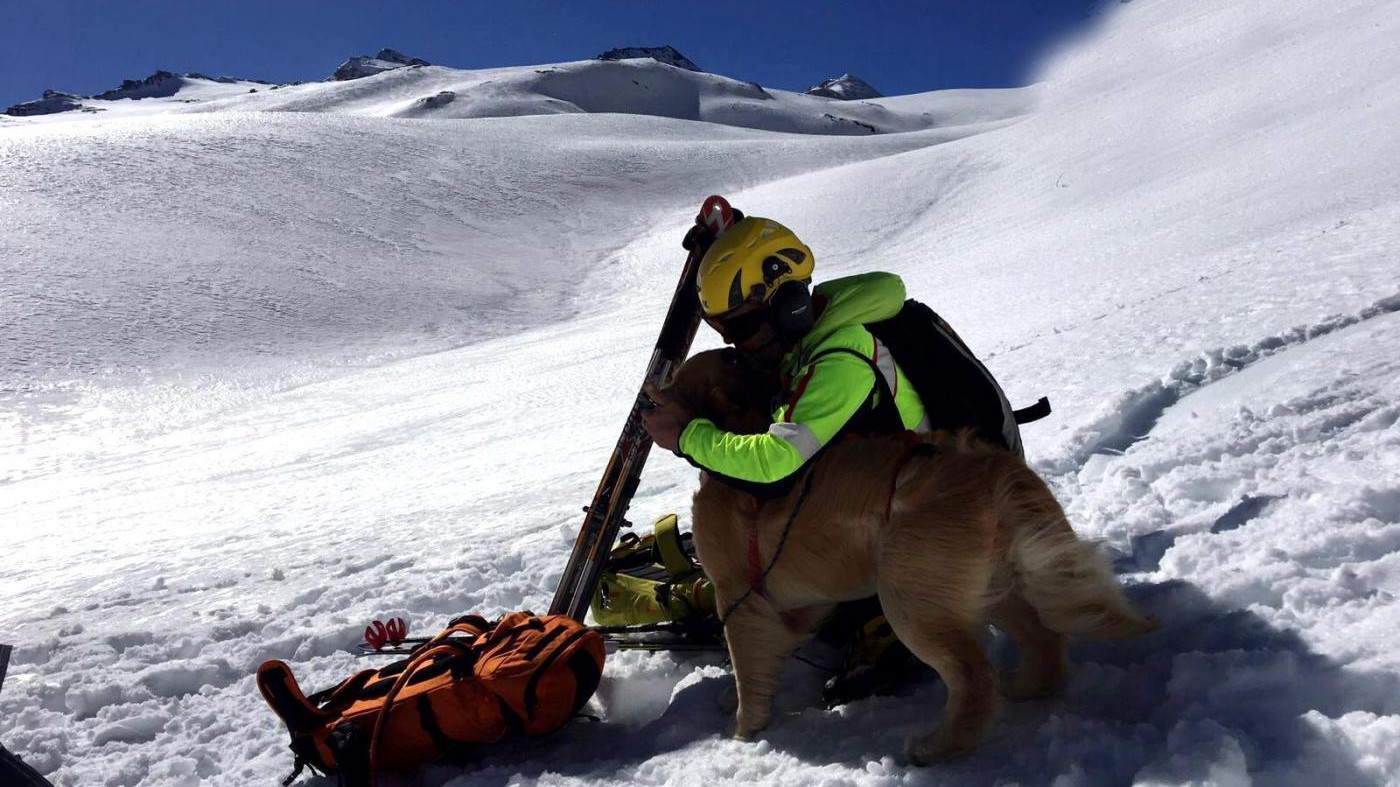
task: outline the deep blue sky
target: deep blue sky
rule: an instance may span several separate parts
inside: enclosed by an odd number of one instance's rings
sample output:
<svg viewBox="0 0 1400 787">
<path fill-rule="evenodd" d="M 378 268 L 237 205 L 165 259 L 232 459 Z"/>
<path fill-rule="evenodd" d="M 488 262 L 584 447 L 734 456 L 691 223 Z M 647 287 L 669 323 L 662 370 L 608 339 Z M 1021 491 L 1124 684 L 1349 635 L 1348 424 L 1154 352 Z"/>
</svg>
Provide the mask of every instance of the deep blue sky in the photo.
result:
<svg viewBox="0 0 1400 787">
<path fill-rule="evenodd" d="M 160 69 L 281 81 L 323 79 L 352 54 L 372 54 L 385 45 L 434 63 L 463 69 L 580 60 L 616 46 L 672 44 L 705 70 L 782 89 L 803 90 L 824 78 L 851 71 L 888 95 L 952 88 L 1026 85 L 1038 56 L 1059 36 L 1084 26 L 1100 0 L 930 0 L 926 2 L 837 2 L 830 0 L 756 2 L 656 0 L 515 0 L 507 2 L 380 0 L 240 0 L 0 0 L 0 107 L 39 96 L 45 88 L 93 94 Z"/>
</svg>

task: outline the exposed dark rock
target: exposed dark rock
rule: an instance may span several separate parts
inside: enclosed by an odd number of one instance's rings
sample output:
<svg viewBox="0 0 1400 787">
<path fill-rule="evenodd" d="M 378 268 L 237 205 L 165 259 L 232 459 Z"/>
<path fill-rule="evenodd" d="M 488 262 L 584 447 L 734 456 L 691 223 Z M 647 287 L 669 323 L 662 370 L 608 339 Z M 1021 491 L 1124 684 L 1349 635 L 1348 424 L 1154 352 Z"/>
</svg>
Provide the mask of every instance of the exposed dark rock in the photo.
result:
<svg viewBox="0 0 1400 787">
<path fill-rule="evenodd" d="M 45 90 L 41 99 L 20 103 L 9 107 L 4 113 L 13 116 L 33 116 L 51 114 L 82 109 L 82 96 L 51 90 Z"/>
<path fill-rule="evenodd" d="M 200 79 L 224 84 L 253 83 L 267 85 L 275 84 L 267 80 L 239 78 L 227 76 L 212 77 L 198 72 L 188 72 L 184 76 L 190 79 Z"/>
<path fill-rule="evenodd" d="M 596 60 L 613 61 L 625 59 L 650 58 L 662 63 L 691 71 L 700 72 L 700 68 L 670 45 L 658 47 L 623 47 L 612 49 L 597 56 Z"/>
<path fill-rule="evenodd" d="M 418 99 L 415 103 L 418 108 L 427 109 L 435 109 L 440 108 L 449 104 L 455 99 L 456 95 L 453 91 L 442 91 L 435 95 Z"/>
<path fill-rule="evenodd" d="M 198 79 L 216 82 L 226 84 L 232 84 L 241 81 L 235 78 L 226 76 L 214 77 L 197 72 L 189 72 L 184 75 L 191 79 Z"/>
<path fill-rule="evenodd" d="M 774 97 L 763 88 L 761 84 L 755 81 L 748 81 L 741 83 L 748 89 L 742 94 L 765 100 L 772 100 Z"/>
<path fill-rule="evenodd" d="M 857 77 L 850 74 L 845 74 L 837 78 L 825 80 L 820 84 L 805 91 L 807 94 L 841 100 L 857 100 L 879 98 L 884 96 L 869 84 Z"/>
<path fill-rule="evenodd" d="M 426 66 L 431 64 L 425 60 L 409 57 L 393 49 L 385 48 L 373 57 L 363 56 L 352 57 L 337 68 L 331 79 L 335 81 L 345 81 L 357 79 L 408 66 Z"/>
<path fill-rule="evenodd" d="M 106 100 L 132 99 L 137 100 L 145 98 L 166 97 L 173 95 L 184 85 L 184 78 L 172 72 L 161 70 L 144 79 L 138 80 L 124 80 L 118 88 L 93 96 L 97 99 Z"/>
<path fill-rule="evenodd" d="M 854 126 L 862 129 L 872 134 L 879 133 L 877 128 L 871 124 L 864 122 L 842 117 L 835 116 L 825 112 L 824 117 L 839 126 L 844 124 Z"/>
<path fill-rule="evenodd" d="M 376 55 L 376 59 L 397 63 L 404 65 L 431 65 L 427 61 L 416 58 L 411 58 L 395 50 L 388 48 L 384 48 Z"/>
</svg>

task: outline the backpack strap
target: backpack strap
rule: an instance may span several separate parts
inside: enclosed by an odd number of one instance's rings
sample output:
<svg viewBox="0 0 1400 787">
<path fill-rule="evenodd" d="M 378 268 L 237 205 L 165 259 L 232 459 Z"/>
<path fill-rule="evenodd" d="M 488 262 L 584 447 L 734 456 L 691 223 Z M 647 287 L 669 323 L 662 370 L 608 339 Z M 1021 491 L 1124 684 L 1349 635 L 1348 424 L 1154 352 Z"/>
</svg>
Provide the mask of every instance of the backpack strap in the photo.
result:
<svg viewBox="0 0 1400 787">
<path fill-rule="evenodd" d="M 384 670 L 365 670 L 356 673 L 337 686 L 311 694 L 306 698 L 309 703 L 326 713 L 336 713 L 348 706 L 360 698 L 360 693 L 372 679 L 381 674 Z"/>
<path fill-rule="evenodd" d="M 875 382 L 862 410 L 858 410 L 826 444 L 830 445 L 850 434 L 859 432 L 886 433 L 905 431 L 891 388 L 880 365 L 860 352 L 849 348 L 837 347 L 817 352 L 800 364 L 800 368 L 807 368 L 827 356 L 841 353 L 855 356 L 870 366 L 875 375 Z M 766 483 L 751 482 L 725 475 L 699 464 L 689 457 L 682 456 L 706 474 L 732 488 L 749 494 L 762 501 L 784 497 L 790 493 L 821 451 L 806 460 L 802 468 L 783 479 Z M 893 355 L 891 354 L 891 370 L 893 370 Z"/>
<path fill-rule="evenodd" d="M 876 360 L 856 350 L 844 347 L 828 348 L 817 353 L 808 361 L 808 365 L 817 363 L 821 358 L 837 354 L 846 354 L 858 358 L 870 366 L 875 378 L 871 393 L 867 400 L 867 409 L 862 413 L 858 413 L 833 437 L 833 441 L 852 431 L 885 432 L 895 432 L 904 431 L 903 422 L 895 402 L 892 385 L 884 370 Z M 895 375 L 893 357 L 886 351 L 891 359 L 890 368 L 891 376 Z M 870 397 L 874 397 L 874 404 L 870 407 Z M 879 340 L 874 338 L 878 353 Z"/>
<path fill-rule="evenodd" d="M 682 546 L 677 515 L 673 513 L 659 518 L 654 525 L 654 543 L 658 560 L 665 568 L 669 579 L 674 581 L 685 577 L 693 573 L 696 567 Z"/>
<path fill-rule="evenodd" d="M 289 784 L 308 766 L 318 773 L 330 773 L 335 771 L 337 763 L 334 752 L 319 745 L 313 733 L 336 715 L 319 707 L 303 694 L 287 664 L 278 660 L 271 660 L 262 664 L 257 671 L 256 682 L 265 700 L 287 728 L 291 736 L 290 747 L 294 756 L 295 771 L 285 784 Z M 356 679 L 362 674 L 374 674 L 370 671 L 355 675 Z M 353 678 L 341 685 L 352 683 Z"/>
<path fill-rule="evenodd" d="M 1052 411 L 1051 406 L 1047 397 L 1040 397 L 1034 404 L 1013 411 L 1014 420 L 1019 425 L 1038 421 L 1050 415 Z"/>
<path fill-rule="evenodd" d="M 394 704 L 403 690 L 422 667 L 433 664 L 436 657 L 442 655 L 461 658 L 464 653 L 447 639 L 456 627 L 452 627 L 437 636 L 425 645 L 423 650 L 414 655 L 395 681 L 379 710 L 369 739 L 368 752 L 368 774 L 371 786 L 375 783 L 378 770 L 378 760 L 387 729 L 387 723 Z M 473 653 L 469 648 L 464 656 L 469 660 L 473 658 Z M 444 750 L 444 754 L 457 754 L 456 747 L 451 750 Z M 426 733 L 437 742 L 431 731 L 425 729 Z M 420 706 L 420 722 L 423 720 Z"/>
<path fill-rule="evenodd" d="M 449 623 L 449 628 L 468 634 L 480 635 L 488 631 L 492 628 L 492 624 L 483 617 L 475 614 L 467 614 L 454 619 Z"/>
</svg>

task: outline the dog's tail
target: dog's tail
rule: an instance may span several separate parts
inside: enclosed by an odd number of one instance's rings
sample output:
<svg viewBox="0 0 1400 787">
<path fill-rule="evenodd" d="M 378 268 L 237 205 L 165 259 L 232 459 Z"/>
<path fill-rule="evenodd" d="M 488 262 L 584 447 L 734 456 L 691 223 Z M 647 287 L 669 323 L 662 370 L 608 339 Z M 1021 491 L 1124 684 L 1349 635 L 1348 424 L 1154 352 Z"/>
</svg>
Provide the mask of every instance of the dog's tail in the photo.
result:
<svg viewBox="0 0 1400 787">
<path fill-rule="evenodd" d="M 1157 629 L 1156 622 L 1142 615 L 1125 596 L 1106 561 L 1093 544 L 1079 540 L 1071 529 L 1060 506 L 1037 476 L 1033 485 L 1040 487 L 1014 508 L 1031 520 L 1022 519 L 1015 531 L 1008 556 L 1020 576 L 1024 597 L 1038 611 L 1044 626 L 1067 636 L 1094 639 L 1128 639 Z"/>
</svg>

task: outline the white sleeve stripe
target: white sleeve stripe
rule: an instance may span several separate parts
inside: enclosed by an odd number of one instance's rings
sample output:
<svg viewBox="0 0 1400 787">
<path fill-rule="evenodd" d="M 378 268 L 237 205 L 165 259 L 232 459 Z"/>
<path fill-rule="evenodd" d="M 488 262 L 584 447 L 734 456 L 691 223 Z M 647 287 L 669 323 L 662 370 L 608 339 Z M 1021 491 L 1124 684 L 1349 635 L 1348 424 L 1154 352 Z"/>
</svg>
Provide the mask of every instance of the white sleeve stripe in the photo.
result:
<svg viewBox="0 0 1400 787">
<path fill-rule="evenodd" d="M 811 458 L 822 448 L 822 443 L 811 429 L 806 424 L 781 422 L 772 424 L 769 429 L 770 434 L 790 444 L 798 451 L 804 462 Z"/>
<path fill-rule="evenodd" d="M 878 369 L 883 377 L 892 396 L 897 395 L 898 377 L 894 357 L 877 337 L 874 341 L 874 360 Z"/>
</svg>

